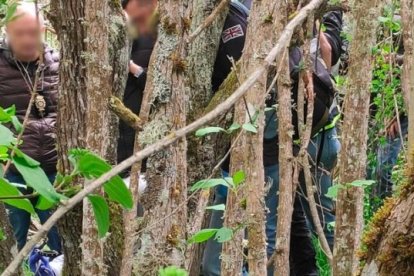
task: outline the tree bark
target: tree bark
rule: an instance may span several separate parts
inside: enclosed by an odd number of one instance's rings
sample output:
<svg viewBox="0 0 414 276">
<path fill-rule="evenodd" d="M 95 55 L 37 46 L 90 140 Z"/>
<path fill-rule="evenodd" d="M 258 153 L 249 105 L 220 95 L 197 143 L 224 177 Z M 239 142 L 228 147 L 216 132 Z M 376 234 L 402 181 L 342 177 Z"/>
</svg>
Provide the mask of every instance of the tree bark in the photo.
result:
<svg viewBox="0 0 414 276">
<path fill-rule="evenodd" d="M 58 124 L 58 144 L 59 160 L 58 171 L 63 174 L 68 174 L 72 169 L 67 158 L 68 151 L 73 148 L 86 148 L 96 153 L 107 160 L 112 161 L 116 155 L 116 140 L 117 126 L 115 117 L 111 113 L 108 107 L 109 99 L 112 95 L 120 96 L 123 92 L 127 71 L 127 40 L 125 32 L 121 27 L 124 21 L 120 5 L 111 1 L 94 1 L 72 0 L 70 1 L 52 1 L 51 6 L 51 19 L 58 36 L 61 46 L 60 85 Z M 64 271 L 65 275 L 103 275 L 107 272 L 104 257 L 104 243 L 98 237 L 92 210 L 88 203 L 84 202 L 82 216 L 80 211 L 82 207 L 77 208 L 66 216 L 60 223 L 60 231 L 64 244 L 65 264 Z M 119 271 L 120 264 L 116 263 L 112 255 L 109 271 Z M 106 247 L 110 249 L 108 255 L 120 250 L 116 247 L 123 247 L 119 242 Z M 114 220 L 111 229 L 116 237 L 117 228 L 122 229 L 122 225 L 113 225 L 120 220 Z M 109 244 L 115 240 L 109 238 Z M 76 183 L 83 183 L 79 178 Z"/>
<path fill-rule="evenodd" d="M 192 3 L 193 9 L 189 40 L 192 39 L 188 47 L 188 55 L 186 61 L 188 65 L 188 69 L 186 72 L 186 94 L 189 96 L 187 110 L 188 114 L 187 121 L 193 121 L 200 116 L 209 103 L 213 95 L 211 84 L 213 70 L 221 35 L 228 10 L 229 0 L 197 0 Z M 217 163 L 217 160 L 223 156 L 226 146 L 219 146 L 219 135 L 200 139 L 193 135 L 188 137 L 187 157 L 188 167 L 187 165 L 188 187 L 199 180 L 208 178 Z M 201 229 L 208 226 L 209 218 L 209 213 L 206 214 L 205 208 L 209 203 L 211 196 L 210 192 L 201 192 L 194 199 L 189 201 L 188 210 L 187 235 L 190 236 Z M 186 250 L 186 261 L 185 266 L 191 275 L 198 275 L 199 273 L 204 244 L 194 243 L 188 246 Z M 200 33 L 194 37 L 193 35 L 200 27 L 204 25 L 207 19 L 214 16 L 213 21 Z"/>
<path fill-rule="evenodd" d="M 246 207 L 246 217 L 248 237 L 248 254 L 247 258 L 249 266 L 249 274 L 258 276 L 267 274 L 267 263 L 265 221 L 265 179 L 263 163 L 263 150 L 264 112 L 266 93 L 269 85 L 268 80 L 268 75 L 264 74 L 258 81 L 249 91 L 246 96 L 247 107 L 251 110 L 247 110 L 243 100 L 236 107 L 236 114 L 240 112 L 241 116 L 235 120 L 244 123 L 249 123 L 250 118 L 258 111 L 257 123 L 257 134 L 249 132 L 244 132 L 241 138 L 240 144 L 244 147 L 235 149 L 231 154 L 240 154 L 243 158 L 243 166 L 238 168 L 237 163 L 233 165 L 233 172 L 242 169 L 246 175 L 245 186 L 241 189 L 245 189 Z M 263 61 L 264 54 L 270 51 L 273 44 L 275 44 L 282 30 L 282 25 L 278 28 L 279 19 L 283 14 L 274 1 L 268 0 L 257 2 L 253 2 L 246 38 L 242 61 L 240 65 L 241 68 L 240 77 L 243 80 L 259 66 Z"/>
<path fill-rule="evenodd" d="M 146 212 L 142 226 L 157 224 L 153 227 L 146 227 L 140 237 L 141 245 L 134 262 L 134 275 L 156 275 L 160 267 L 171 265 L 182 267 L 184 263 L 184 254 L 187 213 L 186 204 L 174 212 L 181 204 L 187 200 L 187 140 L 183 138 L 173 145 L 161 152 L 155 154 L 148 159 L 147 178 L 149 185 L 142 198 Z M 186 123 L 187 108 L 186 104 L 187 98 L 185 94 L 185 72 L 188 68 L 185 60 L 186 54 L 186 42 L 192 6 L 187 0 L 179 1 L 159 2 L 160 23 L 158 31 L 158 39 L 153 52 L 154 58 L 150 66 L 149 77 L 147 81 L 146 92 L 153 96 L 151 101 L 154 112 L 150 115 L 150 119 L 140 136 L 141 144 L 147 145 L 167 135 L 171 131 L 184 127 Z"/>
<path fill-rule="evenodd" d="M 288 59 L 286 56 L 282 61 L 281 65 L 283 68 L 281 71 L 278 84 L 278 105 L 277 112 L 278 122 L 279 150 L 279 201 L 277 223 L 276 241 L 275 270 L 274 275 L 289 275 L 290 268 L 289 265 L 291 221 L 292 221 L 293 205 L 293 146 L 292 135 L 293 129 L 291 107 L 291 85 L 289 71 Z"/>
<path fill-rule="evenodd" d="M 8 265 L 12 260 L 14 256 L 17 252 L 16 242 L 13 233 L 12 229 L 9 223 L 9 221 L 4 204 L 0 202 L 0 230 L 2 234 L 4 239 L 0 241 L 0 271 L 1 273 Z"/>
<path fill-rule="evenodd" d="M 414 8 L 414 1 L 410 0 L 401 0 L 401 14 L 403 26 L 404 57 L 403 73 L 402 80 L 402 85 L 404 96 L 406 109 L 408 110 L 410 127 L 409 128 L 409 135 L 408 152 L 412 153 L 414 150 L 414 130 L 413 126 L 414 118 L 414 108 L 410 107 L 410 103 L 412 104 L 414 101 L 414 16 L 412 12 Z M 410 167 L 414 166 L 414 160 L 409 155 L 408 162 Z"/>
<path fill-rule="evenodd" d="M 377 19 L 380 9 L 381 0 L 366 0 L 362 1 L 355 1 L 353 8 L 353 14 L 356 24 L 354 28 L 350 49 L 350 64 L 344 104 L 344 119 L 342 127 L 342 148 L 339 160 L 339 184 L 348 185 L 356 180 L 365 179 L 367 154 L 366 156 L 371 83 L 372 77 L 372 58 L 371 51 L 376 41 L 376 35 Z M 363 199 L 364 191 L 362 187 L 352 187 L 340 189 L 337 201 L 335 243 L 333 265 L 333 275 L 353 275 L 358 267 L 358 260 L 356 254 L 359 247 L 363 226 Z"/>
</svg>

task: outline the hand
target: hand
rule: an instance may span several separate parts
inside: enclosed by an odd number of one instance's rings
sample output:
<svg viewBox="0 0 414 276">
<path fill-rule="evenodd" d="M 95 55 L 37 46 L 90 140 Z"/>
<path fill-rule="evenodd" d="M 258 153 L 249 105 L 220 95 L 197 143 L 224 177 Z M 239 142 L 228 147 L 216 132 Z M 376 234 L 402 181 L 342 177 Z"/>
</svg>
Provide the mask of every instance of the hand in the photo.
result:
<svg viewBox="0 0 414 276">
<path fill-rule="evenodd" d="M 135 76 L 139 76 L 143 71 L 143 68 L 136 64 L 131 60 L 129 64 L 129 72 Z"/>
<path fill-rule="evenodd" d="M 311 72 L 310 71 L 306 71 L 303 75 L 303 79 L 305 86 L 305 98 L 310 101 L 314 101 L 314 95 L 315 97 L 313 81 L 313 76 Z"/>
<path fill-rule="evenodd" d="M 397 118 L 394 118 L 389 125 L 387 129 L 387 136 L 392 139 L 395 139 L 399 134 L 399 126 Z"/>
</svg>

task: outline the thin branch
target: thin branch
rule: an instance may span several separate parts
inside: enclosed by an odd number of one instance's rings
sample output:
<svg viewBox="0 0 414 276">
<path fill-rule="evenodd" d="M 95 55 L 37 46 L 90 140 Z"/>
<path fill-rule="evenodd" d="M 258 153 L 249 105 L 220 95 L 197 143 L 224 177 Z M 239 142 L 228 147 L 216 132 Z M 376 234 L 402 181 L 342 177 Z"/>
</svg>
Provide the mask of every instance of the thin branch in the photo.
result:
<svg viewBox="0 0 414 276">
<path fill-rule="evenodd" d="M 212 24 L 217 16 L 227 7 L 230 1 L 228 0 L 222 0 L 219 4 L 212 12 L 203 22 L 203 23 L 194 30 L 189 36 L 187 40 L 187 43 L 192 43 L 197 36 L 204 30 Z"/>
<path fill-rule="evenodd" d="M 116 96 L 112 96 L 109 101 L 109 106 L 110 110 L 129 126 L 136 130 L 142 130 L 143 126 L 143 122 L 142 121 L 137 115 L 124 105 L 122 101 L 117 97 Z"/>
<path fill-rule="evenodd" d="M 61 201 L 62 204 L 42 226 L 36 234 L 26 244 L 14 259 L 4 271 L 1 276 L 11 276 L 18 268 L 20 264 L 41 238 L 45 236 L 55 223 L 77 204 L 81 202 L 85 197 L 99 188 L 113 177 L 117 175 L 134 164 L 155 153 L 165 148 L 211 121 L 218 116 L 232 107 L 255 83 L 268 69 L 273 63 L 284 51 L 288 47 L 295 28 L 304 22 L 309 14 L 320 6 L 325 0 L 313 0 L 308 4 L 287 24 L 278 41 L 266 57 L 262 65 L 251 74 L 235 92 L 213 110 L 192 123 L 180 129 L 173 132 L 157 142 L 136 153 L 132 156 L 125 160 L 97 179 L 92 182 L 72 198 L 66 201 Z"/>
<path fill-rule="evenodd" d="M 32 193 L 34 194 L 22 195 L 12 196 L 8 196 L 0 197 L 0 201 L 9 200 L 14 200 L 25 199 L 29 199 L 37 197 L 40 194 L 36 193 Z"/>
<path fill-rule="evenodd" d="M 314 192 L 315 193 L 312 179 L 310 171 L 310 166 L 308 156 L 304 156 L 302 159 L 302 163 L 304 172 L 304 176 L 306 185 L 307 200 L 308 200 L 312 218 L 316 229 L 315 228 L 319 240 L 321 244 L 321 247 L 328 259 L 331 264 L 333 260 L 333 256 L 325 235 L 322 226 L 318 213 L 314 196 Z"/>
</svg>

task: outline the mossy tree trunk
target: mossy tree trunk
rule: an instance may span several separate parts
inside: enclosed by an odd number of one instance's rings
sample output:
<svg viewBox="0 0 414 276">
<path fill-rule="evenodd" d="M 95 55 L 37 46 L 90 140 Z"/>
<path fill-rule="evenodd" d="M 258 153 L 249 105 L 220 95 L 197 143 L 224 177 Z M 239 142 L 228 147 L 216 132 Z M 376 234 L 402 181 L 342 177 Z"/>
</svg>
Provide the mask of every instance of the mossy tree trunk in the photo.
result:
<svg viewBox="0 0 414 276">
<path fill-rule="evenodd" d="M 184 266 L 184 252 L 186 240 L 187 206 L 187 142 L 185 138 L 163 151 L 155 154 L 148 159 L 147 175 L 148 187 L 142 198 L 145 211 L 144 222 L 140 225 L 144 228 L 140 237 L 141 246 L 136 255 L 133 272 L 137 275 L 157 275 L 159 268 L 169 265 L 175 265 L 180 267 Z M 187 66 L 185 59 L 187 54 L 186 43 L 192 7 L 190 2 L 186 0 L 159 2 L 160 21 L 158 31 L 158 39 L 154 49 L 153 56 L 146 87 L 146 93 L 152 95 L 151 104 L 154 112 L 150 115 L 149 121 L 140 136 L 142 144 L 150 144 L 162 137 L 173 134 L 174 130 L 186 126 L 187 100 L 185 93 L 185 73 Z"/>
<path fill-rule="evenodd" d="M 356 180 L 365 179 L 367 155 L 366 154 L 371 82 L 372 78 L 372 55 L 371 51 L 376 41 L 376 35 L 377 19 L 380 9 L 381 0 L 364 0 L 362 1 L 355 1 L 352 11 L 355 22 L 350 49 L 350 64 L 346 89 L 346 94 L 343 108 L 344 112 L 344 119 L 342 127 L 342 148 L 339 160 L 339 183 L 346 185 Z M 358 259 L 356 253 L 359 247 L 363 226 L 363 200 L 364 190 L 360 187 L 350 187 L 348 188 L 340 189 L 337 201 L 335 242 L 333 268 L 333 275 L 353 275 L 358 267 Z"/>
<path fill-rule="evenodd" d="M 249 244 L 249 252 L 248 259 L 250 275 L 265 275 L 267 262 L 265 224 L 265 180 L 263 162 L 263 149 L 264 111 L 268 76 L 264 74 L 245 96 L 249 111 L 242 99 L 235 106 L 234 122 L 240 125 L 248 123 L 257 124 L 257 133 L 243 131 L 240 139 L 236 141 L 231 153 L 231 174 L 242 171 L 246 174 L 245 183 L 235 192 L 229 192 L 225 214 L 225 226 L 232 229 L 239 229 L 232 240 L 224 244 L 222 256 L 222 275 L 237 275 L 241 272 L 243 244 L 244 233 L 242 225 L 247 224 Z M 277 36 L 275 25 L 278 17 L 278 10 L 274 1 L 254 1 L 246 36 L 245 46 L 239 68 L 241 72 L 236 72 L 240 82 L 242 82 L 263 63 L 263 59 L 276 42 Z M 256 122 L 250 121 L 258 111 Z"/>
<path fill-rule="evenodd" d="M 213 96 L 211 82 L 214 65 L 224 23 L 228 10 L 228 0 L 225 4 L 219 11 L 212 23 L 188 45 L 188 54 L 186 60 L 188 67 L 186 71 L 186 93 L 188 97 L 187 115 L 187 122 L 189 123 L 200 117 Z M 188 138 L 187 165 L 188 185 L 190 186 L 199 180 L 208 178 L 218 161 L 216 161 L 224 155 L 227 145 L 219 144 L 222 140 L 217 136 L 200 139 L 191 134 Z M 209 217 L 205 210 L 211 196 L 209 191 L 205 191 L 198 194 L 194 199 L 189 201 L 188 208 L 188 220 L 187 235 L 190 236 L 201 229 L 208 226 Z M 193 33 L 221 4 L 222 0 L 197 0 L 192 2 L 193 8 L 190 33 Z M 199 244 L 195 243 L 188 246 L 186 250 L 186 262 L 185 266 L 191 275 L 199 275 L 200 266 L 204 244 Z"/>
<path fill-rule="evenodd" d="M 124 20 L 121 9 L 120 4 L 113 1 L 96 1 L 75 0 L 61 1 L 53 0 L 51 4 L 51 11 L 50 16 L 58 37 L 61 47 L 59 110 L 57 131 L 59 159 L 58 169 L 61 174 L 68 174 L 72 170 L 67 155 L 69 150 L 73 148 L 85 148 L 94 152 L 113 163 L 116 156 L 116 145 L 117 121 L 108 108 L 109 97 L 113 95 L 120 96 L 123 92 L 127 72 L 128 56 L 127 38 L 123 26 Z M 122 251 L 122 244 L 117 243 L 117 233 L 122 227 L 120 220 L 112 219 L 111 234 L 107 242 L 109 245 L 105 247 L 104 242 L 98 238 L 93 214 L 88 203 L 84 202 L 83 207 L 79 207 L 68 213 L 60 223 L 60 232 L 62 236 L 65 259 L 64 275 L 106 275 L 104 274 L 116 275 L 120 265 L 117 261 L 116 252 Z M 79 178 L 75 184 L 88 184 Z M 120 216 L 119 212 L 111 217 L 116 218 Z M 110 258 L 109 267 L 104 263 Z M 105 253 L 112 257 L 104 258 Z M 113 212 L 120 209 L 111 208 Z"/>
<path fill-rule="evenodd" d="M 408 152 L 407 181 L 401 189 L 400 193 L 387 200 L 382 208 L 376 213 L 369 226 L 367 232 L 364 236 L 363 245 L 361 252 L 362 260 L 362 275 L 397 275 L 406 276 L 413 275 L 413 269 L 412 264 L 414 260 L 414 239 L 412 233 L 414 226 L 414 212 L 412 208 L 414 201 L 414 131 L 412 125 L 414 121 L 414 108 L 409 107 L 409 131 Z M 404 55 L 403 82 L 403 91 L 408 104 L 414 102 L 414 61 L 413 57 L 414 49 L 414 16 L 412 12 L 414 5 L 414 0 L 401 0 L 401 12 L 403 25 Z"/>
</svg>

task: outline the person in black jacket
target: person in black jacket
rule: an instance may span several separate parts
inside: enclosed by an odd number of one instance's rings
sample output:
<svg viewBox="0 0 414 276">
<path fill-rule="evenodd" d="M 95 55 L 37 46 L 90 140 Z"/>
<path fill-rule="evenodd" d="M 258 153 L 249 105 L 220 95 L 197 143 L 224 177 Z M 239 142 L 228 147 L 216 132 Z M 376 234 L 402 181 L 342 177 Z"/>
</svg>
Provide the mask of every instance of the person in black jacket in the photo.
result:
<svg viewBox="0 0 414 276">
<path fill-rule="evenodd" d="M 57 153 L 56 148 L 56 126 L 58 97 L 59 65 L 59 53 L 45 44 L 43 51 L 39 51 L 39 41 L 43 36 L 45 28 L 42 14 L 37 14 L 35 4 L 22 2 L 18 5 L 14 14 L 15 18 L 6 24 L 6 38 L 0 42 L 0 107 L 4 109 L 14 106 L 18 120 L 23 123 L 27 109 L 31 105 L 31 111 L 28 117 L 22 136 L 22 143 L 18 145 L 19 150 L 39 162 L 51 184 L 56 178 Z M 31 221 L 31 214 L 25 210 L 6 204 L 10 221 L 19 251 L 23 248 L 26 243 Z M 18 167 L 11 166 L 4 177 L 12 184 L 19 184 L 25 187 L 20 189 L 23 194 L 33 194 L 31 187 L 26 187 L 27 181 L 19 171 Z M 48 234 L 48 247 L 60 253 L 62 250 L 61 241 L 56 227 L 53 227 Z M 39 197 L 31 197 L 30 201 L 41 223 L 46 222 L 50 216 L 50 210 L 41 210 L 37 208 Z M 41 71 L 37 84 L 36 90 L 37 94 L 32 104 L 31 101 L 32 87 L 35 83 L 37 69 Z M 0 161 L 0 172 L 3 165 Z"/>
<path fill-rule="evenodd" d="M 130 57 L 129 72 L 123 98 L 124 105 L 138 115 L 140 111 L 144 91 L 146 82 L 146 74 L 149 62 L 156 39 L 154 35 L 144 30 L 140 29 L 143 34 L 133 40 Z M 133 154 L 135 135 L 135 130 L 124 122 L 120 120 L 119 128 L 118 151 L 117 149 L 118 158 L 118 162 L 121 162 L 129 157 Z M 122 1 L 122 5 L 127 14 L 132 14 L 136 10 L 133 2 L 128 0 Z M 134 27 L 138 28 L 142 24 L 134 24 Z M 124 176 L 128 175 L 127 171 Z M 137 22 L 136 20 L 131 22 Z"/>
<path fill-rule="evenodd" d="M 319 41 L 314 38 L 313 45 L 319 44 L 319 49 L 314 48 L 315 65 L 313 78 L 316 95 L 312 139 L 308 151 L 316 166 L 312 169 L 313 177 L 318 188 L 318 196 L 315 196 L 326 236 L 332 249 L 333 247 L 333 232 L 329 226 L 335 219 L 332 200 L 326 196 L 327 191 L 332 184 L 332 178 L 330 174 L 335 164 L 340 145 L 336 135 L 335 123 L 339 113 L 334 100 L 335 93 L 329 72 L 332 65 L 338 62 L 341 52 L 342 12 L 331 12 L 324 16 L 322 23 L 326 30 L 319 35 Z M 317 270 L 315 262 L 315 254 L 312 243 L 308 223 L 313 227 L 309 206 L 306 197 L 306 190 L 303 175 L 300 179 L 300 187 L 294 202 L 291 233 L 291 275 L 317 275 Z M 269 211 L 266 216 L 267 253 L 269 257 L 274 253 L 276 243 L 275 236 L 276 232 L 279 180 L 277 120 L 275 110 L 268 110 L 266 114 L 266 123 L 264 137 L 264 159 L 265 175 L 271 184 L 265 199 L 266 206 Z M 203 258 L 203 276 L 209 276 L 221 275 L 221 244 L 211 238 L 207 243 Z M 289 54 L 290 58 L 290 73 L 292 80 L 292 99 L 297 102 L 300 64 L 302 60 L 302 53 L 300 47 L 292 47 Z M 231 8 L 224 27 L 225 31 L 235 25 L 241 25 L 245 34 L 248 11 L 241 17 L 230 16 L 235 8 Z M 227 187 L 218 185 L 215 192 L 215 200 L 213 205 L 226 204 Z M 223 211 L 213 211 L 209 228 L 222 228 Z M 296 110 L 292 108 L 295 131 L 294 139 L 298 139 L 298 122 Z M 276 104 L 276 90 L 267 101 L 268 108 Z M 226 60 L 216 59 L 217 68 L 226 68 Z M 220 80 L 213 87 L 217 87 L 225 77 L 214 71 L 214 75 Z M 229 170 L 229 158 L 223 168 L 225 176 Z M 268 275 L 273 275 L 273 269 L 271 266 L 268 270 Z M 237 2 L 233 2 L 232 7 L 241 6 Z M 244 43 L 244 36 L 236 43 Z M 299 147 L 295 146 L 295 152 L 298 152 Z M 221 45 L 227 42 L 222 39 Z M 304 210 L 308 219 L 305 218 Z"/>
</svg>

